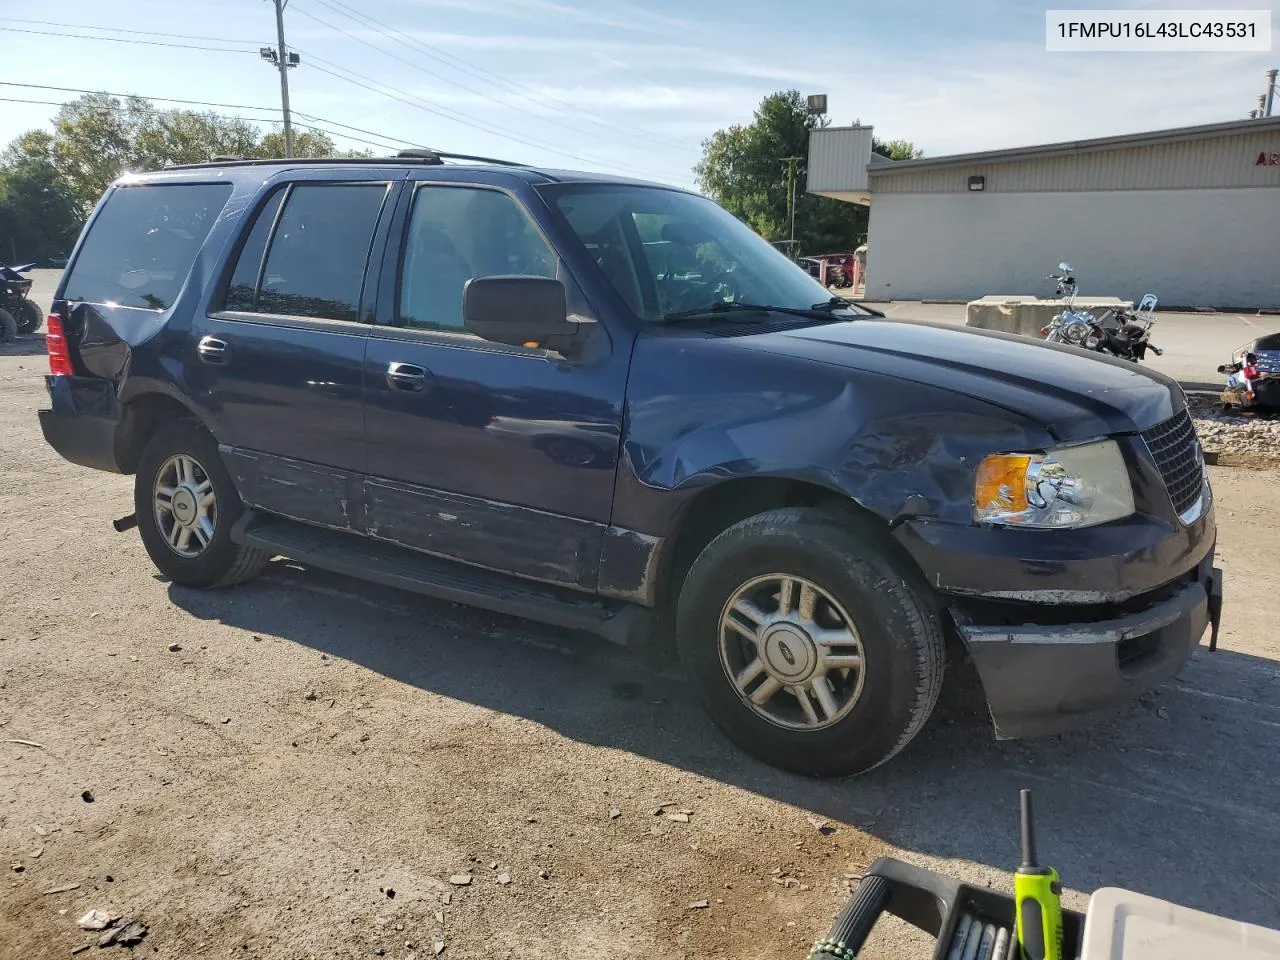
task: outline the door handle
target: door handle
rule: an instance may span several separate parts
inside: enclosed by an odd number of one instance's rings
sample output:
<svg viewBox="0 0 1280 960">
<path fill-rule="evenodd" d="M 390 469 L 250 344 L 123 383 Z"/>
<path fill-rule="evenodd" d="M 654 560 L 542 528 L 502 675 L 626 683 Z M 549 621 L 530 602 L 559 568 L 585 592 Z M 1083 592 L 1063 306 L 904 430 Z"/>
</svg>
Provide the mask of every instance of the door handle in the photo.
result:
<svg viewBox="0 0 1280 960">
<path fill-rule="evenodd" d="M 415 392 L 423 390 L 427 377 L 427 371 L 422 367 L 416 365 L 400 362 L 391 362 L 387 368 L 385 378 L 389 387 L 396 390 Z"/>
<path fill-rule="evenodd" d="M 196 350 L 200 359 L 207 364 L 219 365 L 226 364 L 228 347 L 227 342 L 211 336 L 203 336 L 197 344 Z"/>
</svg>

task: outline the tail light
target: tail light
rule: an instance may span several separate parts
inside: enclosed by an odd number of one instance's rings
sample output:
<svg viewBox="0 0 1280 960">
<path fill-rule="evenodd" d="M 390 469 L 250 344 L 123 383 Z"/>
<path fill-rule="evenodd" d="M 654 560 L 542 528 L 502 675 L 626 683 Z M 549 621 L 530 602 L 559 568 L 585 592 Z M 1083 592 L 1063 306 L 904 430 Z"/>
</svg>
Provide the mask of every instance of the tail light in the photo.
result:
<svg viewBox="0 0 1280 960">
<path fill-rule="evenodd" d="M 74 372 L 65 335 L 63 330 L 61 318 L 54 314 L 49 314 L 46 319 L 46 342 L 51 374 L 55 376 L 73 376 Z"/>
<path fill-rule="evenodd" d="M 1244 365 L 1241 371 L 1244 378 L 1250 381 L 1257 380 L 1259 376 L 1259 371 L 1257 366 L 1253 365 Z"/>
</svg>

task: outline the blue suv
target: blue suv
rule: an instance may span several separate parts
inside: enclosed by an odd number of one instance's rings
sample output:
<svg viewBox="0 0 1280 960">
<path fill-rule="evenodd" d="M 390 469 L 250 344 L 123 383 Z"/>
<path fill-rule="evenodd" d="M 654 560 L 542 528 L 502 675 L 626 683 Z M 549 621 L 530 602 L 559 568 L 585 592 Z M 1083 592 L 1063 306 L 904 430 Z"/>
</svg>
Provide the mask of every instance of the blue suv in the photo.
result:
<svg viewBox="0 0 1280 960">
<path fill-rule="evenodd" d="M 1133 364 L 1009 336 L 886 319 L 830 293 L 709 199 L 659 185 L 420 153 L 377 160 L 218 162 L 122 178 L 106 192 L 77 244 L 48 319 L 50 409 L 39 412 L 46 440 L 71 462 L 135 476 L 135 518 L 148 553 L 162 573 L 181 585 L 218 588 L 254 577 L 273 556 L 633 644 L 673 645 L 714 721 L 746 751 L 782 767 L 824 776 L 867 770 L 899 752 L 925 724 L 943 681 L 945 641 L 962 644 L 977 666 L 999 737 L 1054 732 L 1177 673 L 1219 610 L 1212 496 L 1184 398 L 1175 382 Z"/>
</svg>

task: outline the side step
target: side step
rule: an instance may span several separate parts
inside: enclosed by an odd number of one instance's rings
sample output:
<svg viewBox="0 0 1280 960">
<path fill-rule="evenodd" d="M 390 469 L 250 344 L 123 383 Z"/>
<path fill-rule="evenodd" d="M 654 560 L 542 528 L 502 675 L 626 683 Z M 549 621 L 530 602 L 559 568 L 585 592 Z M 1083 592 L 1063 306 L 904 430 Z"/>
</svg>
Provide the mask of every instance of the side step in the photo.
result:
<svg viewBox="0 0 1280 960">
<path fill-rule="evenodd" d="M 432 556 L 350 533 L 331 531 L 249 509 L 231 531 L 232 540 L 321 569 L 437 598 L 597 635 L 622 646 L 637 646 L 648 626 L 650 610 L 633 604 L 600 599 L 580 592 L 539 583 Z"/>
</svg>

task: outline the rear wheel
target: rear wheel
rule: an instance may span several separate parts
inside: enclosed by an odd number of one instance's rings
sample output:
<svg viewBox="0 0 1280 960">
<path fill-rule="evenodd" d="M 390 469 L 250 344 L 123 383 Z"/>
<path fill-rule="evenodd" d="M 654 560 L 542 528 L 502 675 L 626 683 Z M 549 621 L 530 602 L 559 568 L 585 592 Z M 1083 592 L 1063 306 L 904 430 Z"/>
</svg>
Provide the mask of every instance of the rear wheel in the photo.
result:
<svg viewBox="0 0 1280 960">
<path fill-rule="evenodd" d="M 259 574 L 270 556 L 262 551 L 233 543 L 229 531 L 245 509 L 218 453 L 216 441 L 194 422 L 178 421 L 161 427 L 143 449 L 135 479 L 135 510 L 144 546 L 156 567 L 176 583 L 194 587 L 221 587 L 245 581 Z"/>
<path fill-rule="evenodd" d="M 694 563 L 682 589 L 677 612 L 677 645 L 712 720 L 742 749 L 771 764 L 805 774 L 828 776 L 863 772 L 893 757 L 920 731 L 934 707 L 944 672 L 941 628 L 926 589 L 912 573 L 901 569 L 870 526 L 821 508 L 787 508 L 758 515 L 734 525 L 711 542 Z"/>
<path fill-rule="evenodd" d="M 44 317 L 38 305 L 31 301 L 23 299 L 20 304 L 15 317 L 18 332 L 22 334 L 32 333 L 38 330 L 43 322 Z"/>
<path fill-rule="evenodd" d="M 12 341 L 17 333 L 17 325 L 14 317 L 6 310 L 0 309 L 0 343 Z"/>
</svg>

